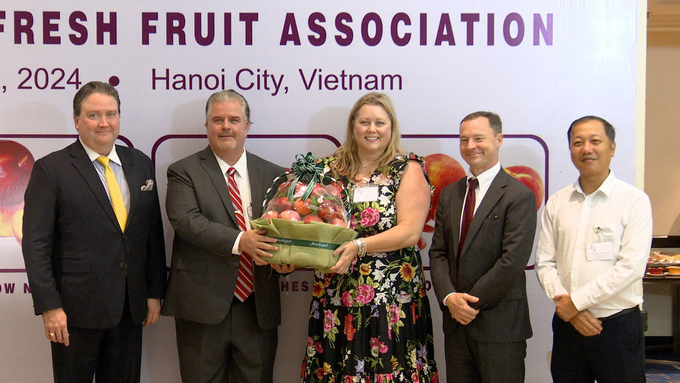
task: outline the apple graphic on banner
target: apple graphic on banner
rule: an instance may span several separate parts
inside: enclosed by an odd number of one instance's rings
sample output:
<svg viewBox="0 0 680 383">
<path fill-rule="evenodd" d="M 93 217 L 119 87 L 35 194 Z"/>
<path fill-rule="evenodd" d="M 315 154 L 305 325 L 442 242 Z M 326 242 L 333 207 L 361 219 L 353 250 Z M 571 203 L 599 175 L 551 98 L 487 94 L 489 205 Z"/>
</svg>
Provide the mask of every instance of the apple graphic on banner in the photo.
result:
<svg viewBox="0 0 680 383">
<path fill-rule="evenodd" d="M 279 214 L 279 218 L 282 219 L 292 221 L 300 221 L 301 219 L 300 214 L 297 212 L 293 210 L 285 210 Z"/>
<path fill-rule="evenodd" d="M 12 224 L 12 225 L 14 236 L 14 237 L 19 244 L 21 245 L 22 244 L 22 240 L 23 234 L 22 227 L 24 210 L 23 208 L 19 210 L 13 215 Z"/>
<path fill-rule="evenodd" d="M 536 210 L 539 210 L 544 198 L 544 184 L 540 175 L 532 168 L 525 166 L 513 166 L 505 168 L 506 172 L 526 186 L 533 192 L 536 198 Z"/>
<path fill-rule="evenodd" d="M 444 187 L 461 179 L 466 175 L 464 168 L 453 158 L 445 154 L 437 153 L 424 157 L 425 162 L 425 166 L 430 182 L 435 189 L 432 196 L 432 204 L 426 222 L 434 219 L 439 199 L 440 194 Z M 426 232 L 433 232 L 434 227 L 426 224 L 424 230 Z"/>
<path fill-rule="evenodd" d="M 21 222 L 23 217 L 24 195 L 34 163 L 34 159 L 29 150 L 22 145 L 14 141 L 6 140 L 0 140 L 0 236 L 5 237 L 14 236 L 20 244 L 22 236 L 21 229 Z"/>
</svg>

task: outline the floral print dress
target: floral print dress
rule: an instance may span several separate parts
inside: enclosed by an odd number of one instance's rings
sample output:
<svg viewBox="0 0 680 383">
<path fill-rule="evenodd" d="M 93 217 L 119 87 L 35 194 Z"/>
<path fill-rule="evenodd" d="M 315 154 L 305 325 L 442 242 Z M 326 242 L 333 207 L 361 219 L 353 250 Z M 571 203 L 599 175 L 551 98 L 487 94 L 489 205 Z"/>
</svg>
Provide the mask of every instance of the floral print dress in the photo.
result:
<svg viewBox="0 0 680 383">
<path fill-rule="evenodd" d="M 355 258 L 347 274 L 324 274 L 316 270 L 310 312 L 307 347 L 302 367 L 302 382 L 350 383 L 403 382 L 439 382 L 435 363 L 431 314 L 425 286 L 421 257 L 417 245 L 388 253 L 369 253 L 361 258 Z M 422 157 L 397 155 L 388 165 L 385 174 L 378 169 L 371 175 L 370 184 L 379 186 L 378 201 L 351 203 L 351 227 L 359 233 L 359 237 L 367 237 L 387 230 L 397 225 L 395 199 L 401 178 L 410 159 L 423 163 Z M 357 185 L 345 176 L 338 181 L 346 187 L 350 200 Z M 324 172 L 328 173 L 335 157 L 331 156 L 321 159 L 325 166 Z"/>
</svg>

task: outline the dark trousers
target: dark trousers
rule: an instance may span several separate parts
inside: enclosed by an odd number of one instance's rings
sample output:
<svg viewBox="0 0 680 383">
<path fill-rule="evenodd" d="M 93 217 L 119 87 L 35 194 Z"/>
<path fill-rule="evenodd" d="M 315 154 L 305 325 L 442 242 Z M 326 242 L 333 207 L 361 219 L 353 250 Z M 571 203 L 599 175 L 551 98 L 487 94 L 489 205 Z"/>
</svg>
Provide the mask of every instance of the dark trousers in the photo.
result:
<svg viewBox="0 0 680 383">
<path fill-rule="evenodd" d="M 178 350 L 182 381 L 186 383 L 273 383 L 273 369 L 278 339 L 277 328 L 263 330 L 258 327 L 254 296 L 252 294 L 244 303 L 235 298 L 227 315 L 223 321 L 215 325 L 208 325 L 175 318 Z"/>
<path fill-rule="evenodd" d="M 445 334 L 445 350 L 447 382 L 456 383 L 524 383 L 525 373 L 526 341 L 502 343 L 487 343 L 478 341 L 469 336 L 466 326 L 458 326 L 453 334 Z"/>
<path fill-rule="evenodd" d="M 555 313 L 552 324 L 554 337 L 551 364 L 551 371 L 554 382 L 559 383 L 593 383 L 596 379 L 598 383 L 608 383 L 645 382 L 644 336 L 642 320 L 639 308 L 629 313 L 602 322 L 603 331 L 598 335 L 589 337 L 582 336 L 569 322 L 565 322 Z"/>
<path fill-rule="evenodd" d="M 140 382 L 142 346 L 142 325 L 133 323 L 126 299 L 125 307 L 121 320 L 115 327 L 108 329 L 89 329 L 68 327 L 70 345 L 65 347 L 62 343 L 51 342 L 54 379 L 56 383 L 92 383 L 94 376 L 97 383 L 136 383 Z"/>
</svg>

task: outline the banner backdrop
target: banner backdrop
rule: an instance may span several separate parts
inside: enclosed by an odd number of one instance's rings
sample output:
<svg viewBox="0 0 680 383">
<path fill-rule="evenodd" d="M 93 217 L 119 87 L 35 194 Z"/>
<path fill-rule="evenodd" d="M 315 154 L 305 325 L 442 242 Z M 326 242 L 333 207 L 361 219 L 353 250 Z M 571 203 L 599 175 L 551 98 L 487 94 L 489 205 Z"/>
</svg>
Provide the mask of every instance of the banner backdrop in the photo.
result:
<svg viewBox="0 0 680 383">
<path fill-rule="evenodd" d="M 619 178 L 635 183 L 638 2 L 526 1 L 347 1 L 339 2 L 215 1 L 71 1 L 48 5 L 36 0 L 6 0 L 0 8 L 0 315 L 0 375 L 5 382 L 51 381 L 51 360 L 40 317 L 34 316 L 20 248 L 23 193 L 32 161 L 67 145 L 75 139 L 71 100 L 81 85 L 92 80 L 107 81 L 118 88 L 122 100 L 119 144 L 137 147 L 154 159 L 162 205 L 165 199 L 167 165 L 205 147 L 205 101 L 213 91 L 234 88 L 250 102 L 253 122 L 246 149 L 288 168 L 298 153 L 330 154 L 345 140 L 348 111 L 359 96 L 373 90 L 387 93 L 394 102 L 403 133 L 403 146 L 426 157 L 431 181 L 439 189 L 468 169 L 459 154 L 457 137 L 459 122 L 469 112 L 488 109 L 501 115 L 505 137 L 500 162 L 538 195 L 537 214 L 541 214 L 546 197 L 577 179 L 569 158 L 566 131 L 570 121 L 589 113 L 607 118 L 617 129 L 617 156 L 611 165 Z M 276 366 L 275 382 L 298 382 L 305 347 L 312 272 L 300 270 L 281 280 L 283 315 Z M 550 328 L 553 306 L 543 294 L 533 273 L 533 255 L 526 270 L 534 336 L 528 343 L 527 382 L 549 381 L 548 358 L 552 333 Z M 180 382 L 173 319 L 164 318 L 144 331 L 143 382 Z M 437 360 L 443 382 L 445 373 L 441 311 L 432 303 Z M 428 220 L 423 235 L 425 264 L 434 221 Z M 166 220 L 166 241 L 169 251 L 173 233 Z M 430 301 L 437 302 L 426 271 Z"/>
</svg>

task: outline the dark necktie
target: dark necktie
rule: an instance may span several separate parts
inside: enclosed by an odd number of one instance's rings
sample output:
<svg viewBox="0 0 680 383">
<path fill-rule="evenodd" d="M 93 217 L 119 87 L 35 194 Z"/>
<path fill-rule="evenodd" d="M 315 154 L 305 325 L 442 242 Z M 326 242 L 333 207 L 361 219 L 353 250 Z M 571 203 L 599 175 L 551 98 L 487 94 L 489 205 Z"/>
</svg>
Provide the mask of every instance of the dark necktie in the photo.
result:
<svg viewBox="0 0 680 383">
<path fill-rule="evenodd" d="M 242 302 L 246 300 L 253 290 L 253 270 L 252 261 L 246 253 L 242 252 L 240 258 L 237 280 L 235 292 L 235 296 Z M 231 167 L 228 170 L 228 187 L 240 231 L 247 231 L 242 206 L 239 189 L 235 179 L 235 168 Z"/>
<path fill-rule="evenodd" d="M 458 288 L 459 282 L 459 266 L 461 255 L 468 230 L 473 219 L 476 200 L 475 190 L 478 184 L 478 180 L 475 178 L 471 178 L 468 182 L 469 184 L 465 201 L 462 220 L 458 252 L 457 263 L 456 284 L 456 288 Z"/>
</svg>

